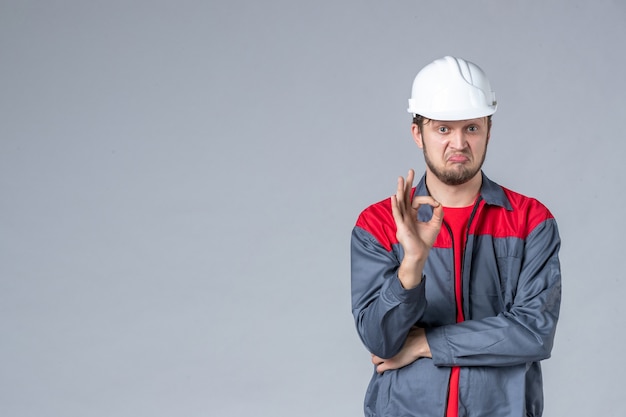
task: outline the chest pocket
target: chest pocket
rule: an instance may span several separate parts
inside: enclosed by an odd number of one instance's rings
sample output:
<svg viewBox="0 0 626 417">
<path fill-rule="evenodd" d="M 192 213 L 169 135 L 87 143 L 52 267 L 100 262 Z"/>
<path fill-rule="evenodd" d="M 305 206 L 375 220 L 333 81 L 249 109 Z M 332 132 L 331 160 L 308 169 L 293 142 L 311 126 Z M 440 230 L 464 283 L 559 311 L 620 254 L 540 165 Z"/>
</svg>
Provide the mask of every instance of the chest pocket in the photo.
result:
<svg viewBox="0 0 626 417">
<path fill-rule="evenodd" d="M 476 236 L 473 244 L 471 260 L 466 259 L 465 269 L 471 271 L 470 279 L 464 281 L 465 292 L 469 297 L 469 314 L 472 319 L 479 319 L 494 316 L 511 308 L 514 299 L 521 266 L 523 250 L 523 242 L 517 238 L 496 238 L 488 235 Z"/>
</svg>

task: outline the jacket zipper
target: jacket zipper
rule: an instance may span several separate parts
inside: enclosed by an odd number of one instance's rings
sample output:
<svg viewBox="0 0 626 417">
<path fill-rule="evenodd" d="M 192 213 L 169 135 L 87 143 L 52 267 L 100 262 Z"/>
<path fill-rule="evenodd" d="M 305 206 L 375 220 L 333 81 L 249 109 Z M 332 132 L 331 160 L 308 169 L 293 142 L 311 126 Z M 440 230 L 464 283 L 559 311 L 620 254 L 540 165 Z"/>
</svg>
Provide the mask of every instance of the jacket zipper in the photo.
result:
<svg viewBox="0 0 626 417">
<path fill-rule="evenodd" d="M 466 280 L 464 267 L 467 254 L 467 243 L 469 239 L 469 231 L 473 222 L 479 206 L 482 200 L 480 193 L 471 212 L 465 231 L 466 233 L 465 239 L 461 261 L 461 303 L 460 303 L 463 308 L 465 305 L 465 301 L 463 295 L 463 291 L 464 283 Z M 466 318 L 465 311 L 463 311 L 463 315 L 464 321 Z M 467 311 L 469 312 L 469 299 L 468 302 L 468 306 Z M 468 282 L 469 284 L 469 277 L 467 277 Z M 463 310 L 466 310 L 464 307 Z M 468 296 L 469 298 L 469 291 Z"/>
<path fill-rule="evenodd" d="M 457 297 L 456 284 L 456 266 L 455 268 L 456 259 L 454 251 L 455 251 L 454 236 L 452 232 L 451 228 L 446 221 L 444 216 L 443 224 L 446 228 L 450 237 L 452 243 L 453 275 L 453 285 L 454 295 L 455 299 L 453 304 L 455 308 L 455 312 L 454 316 L 455 322 L 458 315 L 458 311 L 456 297 Z M 447 417 L 447 412 L 450 396 L 451 381 L 452 371 L 451 367 L 448 377 L 447 392 L 446 390 L 445 405 L 442 417 Z"/>
</svg>

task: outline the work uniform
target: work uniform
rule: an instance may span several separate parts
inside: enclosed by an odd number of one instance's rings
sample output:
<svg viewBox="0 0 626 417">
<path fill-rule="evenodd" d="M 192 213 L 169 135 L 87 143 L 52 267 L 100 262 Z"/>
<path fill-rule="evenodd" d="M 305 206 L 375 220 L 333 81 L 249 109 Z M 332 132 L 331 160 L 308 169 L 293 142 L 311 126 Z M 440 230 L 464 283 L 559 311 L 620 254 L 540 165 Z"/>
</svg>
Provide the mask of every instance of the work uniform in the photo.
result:
<svg viewBox="0 0 626 417">
<path fill-rule="evenodd" d="M 425 264 L 423 281 L 415 288 L 405 291 L 396 274 L 404 252 L 397 239 L 390 198 L 372 205 L 361 213 L 353 230 L 351 247 L 352 289 L 352 309 L 359 336 L 369 351 L 382 358 L 391 358 L 400 351 L 412 326 L 424 327 L 433 358 L 422 358 L 400 369 L 373 374 L 365 397 L 365 416 L 398 416 L 443 417 L 446 413 L 451 367 L 461 367 L 458 379 L 458 417 L 483 416 L 511 417 L 542 416 L 543 394 L 540 361 L 550 356 L 559 313 L 561 293 L 561 277 L 558 256 L 560 241 L 556 223 L 550 212 L 541 203 L 500 186 L 483 175 L 481 190 L 470 215 L 461 267 L 462 271 L 460 302 L 464 320 L 459 324 L 456 304 L 454 247 L 450 231 L 444 223 Z M 432 215 L 432 206 L 420 206 L 417 218 L 427 222 Z M 424 176 L 414 190 L 415 195 L 428 195 Z"/>
</svg>

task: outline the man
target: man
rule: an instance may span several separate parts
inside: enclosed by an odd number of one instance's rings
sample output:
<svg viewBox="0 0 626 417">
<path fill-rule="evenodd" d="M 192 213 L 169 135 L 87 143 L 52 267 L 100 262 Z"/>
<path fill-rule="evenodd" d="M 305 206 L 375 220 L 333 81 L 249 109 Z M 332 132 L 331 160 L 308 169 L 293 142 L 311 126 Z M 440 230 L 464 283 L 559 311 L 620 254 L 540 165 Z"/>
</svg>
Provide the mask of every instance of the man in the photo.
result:
<svg viewBox="0 0 626 417">
<path fill-rule="evenodd" d="M 543 409 L 542 377 L 539 361 L 550 357 L 560 307 L 561 285 L 558 255 L 560 240 L 554 217 L 541 203 L 502 187 L 487 178 L 481 170 L 490 137 L 491 117 L 496 110 L 495 96 L 483 71 L 471 62 L 449 56 L 432 62 L 415 76 L 408 111 L 413 114 L 412 136 L 424 155 L 427 172 L 413 189 L 414 172 L 399 178 L 395 195 L 369 207 L 360 214 L 352 234 L 352 309 L 359 335 L 371 354 L 375 369 L 365 399 L 365 416 L 459 416 L 541 416 Z"/>
</svg>

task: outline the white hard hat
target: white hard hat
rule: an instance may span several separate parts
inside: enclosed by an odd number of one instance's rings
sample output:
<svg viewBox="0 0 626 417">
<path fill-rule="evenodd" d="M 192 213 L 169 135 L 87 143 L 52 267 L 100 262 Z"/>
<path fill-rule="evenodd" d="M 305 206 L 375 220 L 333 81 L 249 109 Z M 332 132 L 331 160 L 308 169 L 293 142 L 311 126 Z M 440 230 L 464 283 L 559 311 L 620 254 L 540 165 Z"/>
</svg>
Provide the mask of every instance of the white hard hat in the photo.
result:
<svg viewBox="0 0 626 417">
<path fill-rule="evenodd" d="M 473 63 L 460 58 L 447 56 L 431 63 L 425 67 L 416 75 L 412 87 L 412 95 L 409 101 L 408 112 L 416 115 L 420 115 L 430 119 L 448 121 L 473 119 L 491 115 L 496 112 L 497 105 L 495 94 L 491 89 L 490 84 L 483 70 Z"/>
</svg>

